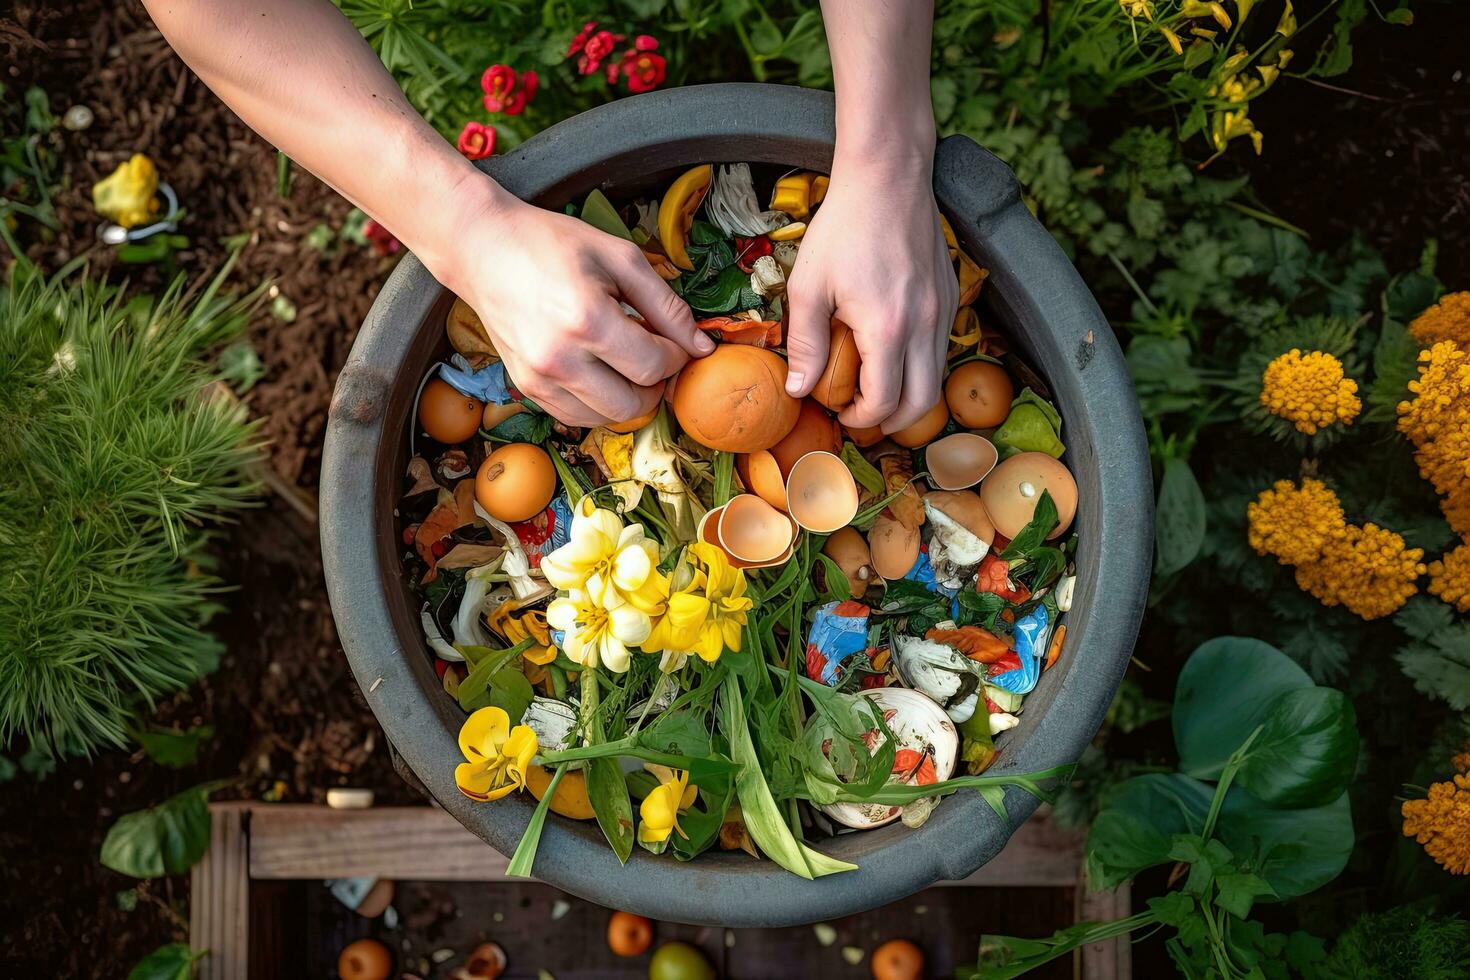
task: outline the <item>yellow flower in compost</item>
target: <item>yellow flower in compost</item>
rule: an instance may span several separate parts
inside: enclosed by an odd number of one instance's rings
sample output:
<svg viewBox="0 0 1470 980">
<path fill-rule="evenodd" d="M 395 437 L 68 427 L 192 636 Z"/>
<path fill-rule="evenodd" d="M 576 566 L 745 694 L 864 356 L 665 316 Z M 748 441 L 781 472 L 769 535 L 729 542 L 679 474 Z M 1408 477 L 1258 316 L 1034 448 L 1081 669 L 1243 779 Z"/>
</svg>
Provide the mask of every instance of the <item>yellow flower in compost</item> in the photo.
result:
<svg viewBox="0 0 1470 980">
<path fill-rule="evenodd" d="M 630 648 L 636 648 L 648 638 L 652 625 L 650 615 L 629 602 L 610 608 L 596 601 L 591 594 L 574 588 L 567 595 L 553 600 L 547 608 L 547 621 L 551 627 L 564 631 L 562 647 L 568 658 L 581 665 L 592 668 L 603 666 L 616 673 L 627 672 L 630 660 Z"/>
<path fill-rule="evenodd" d="M 1463 875 L 1470 874 L 1470 775 L 1463 772 L 1470 764 L 1470 754 L 1455 757 L 1455 765 L 1463 771 L 1448 781 L 1431 784 L 1426 799 L 1408 800 L 1401 805 L 1404 836 L 1414 837 L 1430 857 L 1452 874 Z"/>
<path fill-rule="evenodd" d="M 698 788 L 688 785 L 688 773 L 657 765 L 649 765 L 645 767 L 660 778 L 660 785 L 651 791 L 640 805 L 639 842 L 648 845 L 654 845 L 660 852 L 673 832 L 678 832 L 681 837 L 688 837 L 678 825 L 679 814 L 692 806 L 697 798 Z"/>
<path fill-rule="evenodd" d="M 1275 555 L 1281 564 L 1298 565 L 1316 561 L 1329 541 L 1342 538 L 1346 532 L 1344 513 L 1337 495 L 1318 479 L 1303 479 L 1300 489 L 1290 480 L 1279 481 L 1271 488 L 1261 492 L 1257 500 L 1249 504 L 1247 510 L 1249 544 L 1261 555 Z"/>
<path fill-rule="evenodd" d="M 487 618 L 490 628 L 514 646 L 529 638 L 534 641 L 522 655 L 529 662 L 536 665 L 550 664 L 556 656 L 545 614 L 538 610 L 528 610 L 517 615 L 516 601 L 508 601 L 495 608 Z"/>
<path fill-rule="evenodd" d="M 98 213 L 125 228 L 131 228 L 149 221 L 160 207 L 156 197 L 159 181 L 156 167 L 148 157 L 142 154 L 135 154 L 106 178 L 93 185 L 92 192 L 94 208 Z"/>
<path fill-rule="evenodd" d="M 595 604 L 610 610 L 629 603 L 648 616 L 660 612 L 666 587 L 656 569 L 659 559 L 657 542 L 647 537 L 641 524 L 624 526 L 622 520 L 610 510 L 596 507 L 590 496 L 583 496 L 574 515 L 567 543 L 542 558 L 540 567 L 548 582 L 558 590 L 586 592 Z"/>
<path fill-rule="evenodd" d="M 1343 536 L 1330 539 L 1324 546 L 1319 560 L 1297 566 L 1295 578 L 1299 586 L 1327 606 L 1341 605 L 1365 620 L 1377 619 L 1395 612 L 1417 591 L 1417 580 L 1427 569 L 1422 562 L 1423 550 L 1407 548 L 1401 535 L 1369 523 L 1363 526 L 1348 525 Z"/>
<path fill-rule="evenodd" d="M 1445 295 L 1434 305 L 1425 310 L 1409 324 L 1408 331 L 1415 340 L 1427 347 L 1443 341 L 1453 341 L 1464 347 L 1470 347 L 1470 290 Z"/>
<path fill-rule="evenodd" d="M 1428 591 L 1463 613 L 1470 612 L 1470 543 L 1465 543 L 1448 552 L 1439 559 L 1428 565 L 1429 582 Z"/>
<path fill-rule="evenodd" d="M 1263 373 L 1261 404 L 1270 412 L 1293 423 L 1299 432 L 1310 435 L 1336 422 L 1350 424 L 1361 409 L 1361 401 L 1356 397 L 1357 383 L 1344 377 L 1342 364 L 1335 356 L 1322 351 L 1303 352 L 1295 348 L 1271 361 Z"/>
<path fill-rule="evenodd" d="M 508 714 L 501 708 L 493 706 L 477 710 L 467 718 L 459 733 L 459 746 L 467 761 L 456 768 L 455 781 L 462 793 L 472 799 L 483 802 L 494 800 L 525 787 L 525 774 L 538 748 L 537 735 L 528 725 L 518 725 L 511 729 Z"/>
<path fill-rule="evenodd" d="M 1416 445 L 1415 459 L 1421 474 L 1442 497 L 1441 506 L 1451 526 L 1462 535 L 1470 534 L 1470 355 L 1453 341 L 1441 341 L 1419 355 L 1419 376 L 1407 385 L 1412 397 L 1398 405 L 1398 429 Z"/>
<path fill-rule="evenodd" d="M 695 572 L 690 585 L 669 595 L 667 610 L 659 625 L 661 630 L 643 648 L 649 652 L 673 650 L 695 653 L 708 663 L 716 662 L 724 650 L 740 652 L 743 629 L 753 602 L 745 596 L 746 582 L 743 570 L 731 567 L 724 553 L 715 546 L 700 542 L 689 546 L 686 553 Z"/>
</svg>

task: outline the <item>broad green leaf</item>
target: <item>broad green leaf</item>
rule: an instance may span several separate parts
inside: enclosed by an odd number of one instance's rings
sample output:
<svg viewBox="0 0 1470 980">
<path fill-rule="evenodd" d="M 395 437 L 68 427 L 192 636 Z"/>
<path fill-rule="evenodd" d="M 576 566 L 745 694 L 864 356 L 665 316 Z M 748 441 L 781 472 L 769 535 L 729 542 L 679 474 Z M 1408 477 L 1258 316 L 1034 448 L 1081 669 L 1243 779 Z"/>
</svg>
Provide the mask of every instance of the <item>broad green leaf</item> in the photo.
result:
<svg viewBox="0 0 1470 980">
<path fill-rule="evenodd" d="M 147 755 L 160 764 L 174 768 L 181 768 L 194 764 L 201 743 L 214 735 L 214 727 L 205 725 L 182 731 L 159 729 L 134 731 L 134 736 Z"/>
<path fill-rule="evenodd" d="M 1218 891 L 1213 903 L 1241 920 L 1247 918 L 1256 899 L 1263 897 L 1275 897 L 1274 891 L 1264 879 L 1255 874 L 1243 873 L 1232 873 L 1218 876 L 1215 880 Z"/>
<path fill-rule="evenodd" d="M 602 757 L 589 761 L 586 775 L 588 795 L 604 835 L 620 862 L 626 863 L 632 851 L 634 840 L 634 827 L 631 802 L 618 760 L 614 757 Z"/>
<path fill-rule="evenodd" d="M 210 821 L 207 803 L 209 794 L 222 784 L 211 782 L 187 790 L 154 807 L 124 815 L 110 828 L 101 848 L 101 863 L 111 869 L 137 878 L 152 878 L 186 872 L 200 859 L 208 848 L 210 837 Z"/>
<path fill-rule="evenodd" d="M 1146 869 L 1169 861 L 1174 837 L 1180 834 L 1200 834 L 1214 793 L 1212 787 L 1184 775 L 1155 773 L 1132 778 L 1116 786 L 1105 794 L 1087 840 L 1088 876 L 1094 888 L 1114 888 Z"/>
<path fill-rule="evenodd" d="M 580 213 L 581 220 L 605 232 L 632 242 L 632 236 L 613 205 L 600 189 L 593 189 L 587 196 Z"/>
<path fill-rule="evenodd" d="M 1341 692 L 1331 688 L 1313 687 L 1288 691 L 1276 696 L 1261 728 L 1235 778 L 1235 784 L 1269 805 L 1282 808 L 1310 807 L 1330 803 L 1345 791 L 1355 775 L 1358 747 L 1358 734 L 1352 702 Z"/>
<path fill-rule="evenodd" d="M 1245 867 L 1264 878 L 1282 901 L 1312 892 L 1334 879 L 1344 868 L 1356 842 L 1347 793 L 1324 806 L 1307 809 L 1286 810 L 1267 807 L 1242 790 L 1232 787 L 1225 797 L 1217 833 Z"/>
<path fill-rule="evenodd" d="M 1187 567 L 1197 556 L 1204 541 L 1206 529 L 1206 509 L 1203 493 L 1187 461 L 1171 456 L 1164 464 L 1156 511 L 1156 547 L 1155 574 L 1159 576 L 1171 575 Z"/>
<path fill-rule="evenodd" d="M 194 953 L 186 943 L 174 943 L 159 948 L 150 953 L 135 965 L 127 975 L 127 980 L 190 980 L 194 972 L 194 964 L 205 956 L 206 952 Z"/>
<path fill-rule="evenodd" d="M 1216 637 L 1195 649 L 1181 672 L 1175 694 L 1173 726 L 1181 773 L 1200 779 L 1213 780 L 1219 776 L 1226 760 L 1265 719 L 1276 697 L 1285 691 L 1315 686 L 1304 670 L 1279 650 L 1259 640 L 1242 637 Z"/>
</svg>

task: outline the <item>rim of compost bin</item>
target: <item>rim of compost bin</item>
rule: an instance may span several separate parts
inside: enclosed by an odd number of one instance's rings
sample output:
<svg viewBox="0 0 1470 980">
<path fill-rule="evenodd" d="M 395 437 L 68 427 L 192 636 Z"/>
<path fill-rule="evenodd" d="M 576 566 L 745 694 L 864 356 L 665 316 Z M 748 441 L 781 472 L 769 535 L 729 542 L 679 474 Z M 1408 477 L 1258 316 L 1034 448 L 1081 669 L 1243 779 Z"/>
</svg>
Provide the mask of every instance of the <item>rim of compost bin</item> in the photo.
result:
<svg viewBox="0 0 1470 980">
<path fill-rule="evenodd" d="M 1015 177 L 997 158 L 964 137 L 948 137 L 936 148 L 935 193 L 965 248 L 991 274 L 981 296 L 1044 379 L 1065 417 L 1066 461 L 1079 479 L 1077 582 L 1065 654 L 1033 691 L 992 772 L 1025 773 L 1074 762 L 1098 729 L 1129 659 L 1144 607 L 1152 555 L 1152 482 L 1142 419 L 1122 352 L 1093 297 L 1054 240 L 1024 207 Z M 453 782 L 462 712 L 444 695 L 425 649 L 416 607 L 409 609 L 394 521 L 406 455 L 394 459 L 419 377 L 400 378 L 403 362 L 426 358 L 447 302 L 443 289 L 413 255 L 405 255 L 379 292 L 334 390 L 323 456 L 320 524 L 325 576 L 341 642 L 365 697 L 393 745 L 435 799 L 473 832 L 505 854 L 512 854 L 535 804 L 520 793 L 487 805 L 468 800 Z M 859 864 L 859 870 L 808 881 L 743 853 L 712 851 L 687 864 L 636 851 L 622 868 L 594 823 L 549 816 L 533 869 L 538 879 L 595 902 L 667 920 L 735 926 L 768 926 L 818 921 L 880 906 L 942 879 L 963 878 L 996 855 L 1038 801 L 1013 787 L 1004 794 L 1011 821 L 1002 821 L 976 792 L 953 795 L 916 831 L 898 825 L 821 842 L 817 848 Z M 830 171 L 835 109 L 831 94 L 782 86 L 732 83 L 681 88 L 619 100 L 560 123 L 480 167 L 522 198 L 556 209 L 597 187 L 609 188 L 704 162 L 751 162 Z"/>
</svg>

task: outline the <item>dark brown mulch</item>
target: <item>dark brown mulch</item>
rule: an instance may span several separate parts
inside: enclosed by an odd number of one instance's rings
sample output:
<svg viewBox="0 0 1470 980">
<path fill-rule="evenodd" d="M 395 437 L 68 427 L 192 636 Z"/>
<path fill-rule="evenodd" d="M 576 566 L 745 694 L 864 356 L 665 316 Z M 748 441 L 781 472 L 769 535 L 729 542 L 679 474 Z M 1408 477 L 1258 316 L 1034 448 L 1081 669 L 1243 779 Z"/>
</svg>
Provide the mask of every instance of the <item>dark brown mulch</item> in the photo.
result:
<svg viewBox="0 0 1470 980">
<path fill-rule="evenodd" d="M 186 936 L 187 882 L 158 880 L 127 893 L 137 883 L 99 866 L 99 844 L 114 819 L 209 778 L 236 778 L 221 794 L 320 802 L 330 785 L 366 785 L 388 801 L 414 798 L 393 772 L 376 722 L 362 700 L 339 648 L 325 593 L 314 526 L 275 495 L 221 537 L 220 571 L 237 589 L 217 627 L 229 650 L 216 673 L 156 712 L 162 725 L 213 724 L 216 734 L 190 770 L 169 771 L 138 753 L 113 752 L 69 763 L 40 782 L 24 774 L 0 790 L 0 946 L 5 976 L 122 976 L 149 949 Z M 58 130 L 57 147 L 68 183 L 55 199 L 62 230 L 44 239 L 33 225 L 19 229 L 29 256 L 47 271 L 85 255 L 93 274 L 128 279 L 134 290 L 156 290 L 169 279 L 157 266 L 124 266 L 96 239 L 89 187 L 134 152 L 148 152 L 189 212 L 180 230 L 191 244 L 175 258 L 191 279 L 214 274 L 226 260 L 230 236 L 248 235 L 229 283 L 242 294 L 268 281 L 297 308 L 289 324 L 270 314 L 268 302 L 253 317 L 247 335 L 267 374 L 245 397 L 270 442 L 269 463 L 280 484 L 314 498 L 327 405 L 336 375 L 389 264 L 365 249 L 341 240 L 325 255 L 304 240 L 319 225 L 340 229 L 352 206 L 307 173 L 295 172 L 288 197 L 278 195 L 276 153 L 232 115 L 175 57 L 138 4 L 82 0 L 51 5 L 23 4 L 0 16 L 0 60 L 7 64 L 7 99 L 35 84 L 45 89 L 57 116 L 76 103 L 89 106 L 96 122 L 81 134 Z"/>
</svg>

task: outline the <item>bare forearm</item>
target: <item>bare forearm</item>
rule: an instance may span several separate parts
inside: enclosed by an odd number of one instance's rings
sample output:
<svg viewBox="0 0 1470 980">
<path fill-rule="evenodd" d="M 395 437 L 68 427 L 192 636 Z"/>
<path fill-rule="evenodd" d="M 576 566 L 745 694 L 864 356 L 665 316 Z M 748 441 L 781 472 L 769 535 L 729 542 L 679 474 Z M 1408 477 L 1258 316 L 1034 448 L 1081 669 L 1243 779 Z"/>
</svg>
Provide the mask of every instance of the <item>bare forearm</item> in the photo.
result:
<svg viewBox="0 0 1470 980">
<path fill-rule="evenodd" d="M 433 270 L 446 266 L 439 252 L 455 238 L 455 224 L 467 210 L 493 208 L 503 193 L 451 147 L 413 109 L 360 34 L 328 0 L 144 0 L 150 14 L 176 51 L 219 97 L 252 128 L 399 236 Z"/>
<path fill-rule="evenodd" d="M 933 0 L 822 0 L 821 5 L 833 66 L 837 106 L 836 117 L 837 146 L 834 168 L 875 164 L 927 170 L 932 163 L 935 129 L 929 85 Z"/>
</svg>

